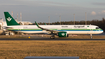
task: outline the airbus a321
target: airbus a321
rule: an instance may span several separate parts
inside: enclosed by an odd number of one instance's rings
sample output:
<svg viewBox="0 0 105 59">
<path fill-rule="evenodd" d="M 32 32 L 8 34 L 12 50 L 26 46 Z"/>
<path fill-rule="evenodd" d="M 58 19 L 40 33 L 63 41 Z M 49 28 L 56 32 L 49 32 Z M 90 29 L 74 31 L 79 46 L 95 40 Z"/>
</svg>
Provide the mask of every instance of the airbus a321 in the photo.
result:
<svg viewBox="0 0 105 59">
<path fill-rule="evenodd" d="M 54 40 L 55 36 L 62 37 L 68 37 L 69 34 L 90 34 L 90 35 L 92 39 L 92 34 L 99 34 L 103 33 L 103 30 L 98 27 L 99 26 L 91 25 L 41 25 L 39 26 L 35 21 L 36 25 L 21 25 L 17 23 L 14 19 L 8 12 L 4 12 L 5 17 L 7 24 L 7 30 L 14 32 L 27 33 L 33 33 L 38 34 L 36 33 L 41 34 L 39 33 L 44 34 L 48 34 L 52 36 L 49 38 L 53 38 Z"/>
</svg>

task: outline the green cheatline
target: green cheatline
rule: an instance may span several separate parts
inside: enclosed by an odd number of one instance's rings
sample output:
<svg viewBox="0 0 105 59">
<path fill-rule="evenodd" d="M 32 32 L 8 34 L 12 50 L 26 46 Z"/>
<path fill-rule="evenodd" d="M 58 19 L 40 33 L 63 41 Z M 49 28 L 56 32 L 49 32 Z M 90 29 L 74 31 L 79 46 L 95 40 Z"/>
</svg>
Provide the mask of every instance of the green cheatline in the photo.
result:
<svg viewBox="0 0 105 59">
<path fill-rule="evenodd" d="M 7 29 L 10 30 L 43 30 L 41 29 Z M 89 29 L 58 29 L 61 30 L 91 30 Z M 102 30 L 100 29 L 91 29 L 94 30 Z M 58 30 L 56 29 L 49 29 L 52 30 Z"/>
</svg>

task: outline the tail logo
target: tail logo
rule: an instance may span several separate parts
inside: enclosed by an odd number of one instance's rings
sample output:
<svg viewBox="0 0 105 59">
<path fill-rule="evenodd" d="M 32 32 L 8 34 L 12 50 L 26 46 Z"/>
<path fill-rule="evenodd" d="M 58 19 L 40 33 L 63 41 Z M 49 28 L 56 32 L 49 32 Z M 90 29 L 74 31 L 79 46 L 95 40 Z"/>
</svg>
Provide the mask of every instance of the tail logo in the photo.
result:
<svg viewBox="0 0 105 59">
<path fill-rule="evenodd" d="M 12 18 L 8 17 L 7 20 L 10 21 L 11 21 Z"/>
</svg>

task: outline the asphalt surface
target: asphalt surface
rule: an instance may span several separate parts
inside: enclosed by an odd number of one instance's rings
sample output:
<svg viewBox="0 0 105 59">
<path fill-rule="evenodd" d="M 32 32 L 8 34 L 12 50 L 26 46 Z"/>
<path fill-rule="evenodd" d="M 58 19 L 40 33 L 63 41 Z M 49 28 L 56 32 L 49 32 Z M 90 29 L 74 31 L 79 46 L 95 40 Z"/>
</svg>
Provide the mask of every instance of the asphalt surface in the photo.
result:
<svg viewBox="0 0 105 59">
<path fill-rule="evenodd" d="M 57 38 L 53 39 L 47 38 L 0 38 L 0 40 L 50 40 L 48 41 L 53 40 L 57 41 L 55 40 L 64 41 L 62 40 L 67 41 L 82 41 L 80 40 L 85 41 L 92 41 L 101 40 L 105 41 L 105 39 L 75 39 L 63 38 Z"/>
</svg>

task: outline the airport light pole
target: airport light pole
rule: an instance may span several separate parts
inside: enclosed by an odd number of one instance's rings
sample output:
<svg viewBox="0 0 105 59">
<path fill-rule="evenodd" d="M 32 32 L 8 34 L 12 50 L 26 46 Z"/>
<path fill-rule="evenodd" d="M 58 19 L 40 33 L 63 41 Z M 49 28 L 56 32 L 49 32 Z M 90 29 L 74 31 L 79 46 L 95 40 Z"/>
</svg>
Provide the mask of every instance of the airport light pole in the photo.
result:
<svg viewBox="0 0 105 59">
<path fill-rule="evenodd" d="M 17 22 L 18 20 L 18 12 L 17 14 Z"/>
<path fill-rule="evenodd" d="M 20 13 L 20 20 L 22 23 L 22 13 Z"/>
<path fill-rule="evenodd" d="M 87 13 L 85 11 L 85 25 L 87 25 Z"/>
<path fill-rule="evenodd" d="M 13 12 L 12 10 L 11 15 L 13 18 Z"/>
<path fill-rule="evenodd" d="M 75 24 L 75 13 L 74 15 L 74 26 Z"/>
<path fill-rule="evenodd" d="M 59 16 L 60 20 L 60 26 L 61 24 L 61 16 Z"/>
<path fill-rule="evenodd" d="M 50 16 L 48 16 L 49 20 L 49 26 L 50 24 Z"/>
</svg>

